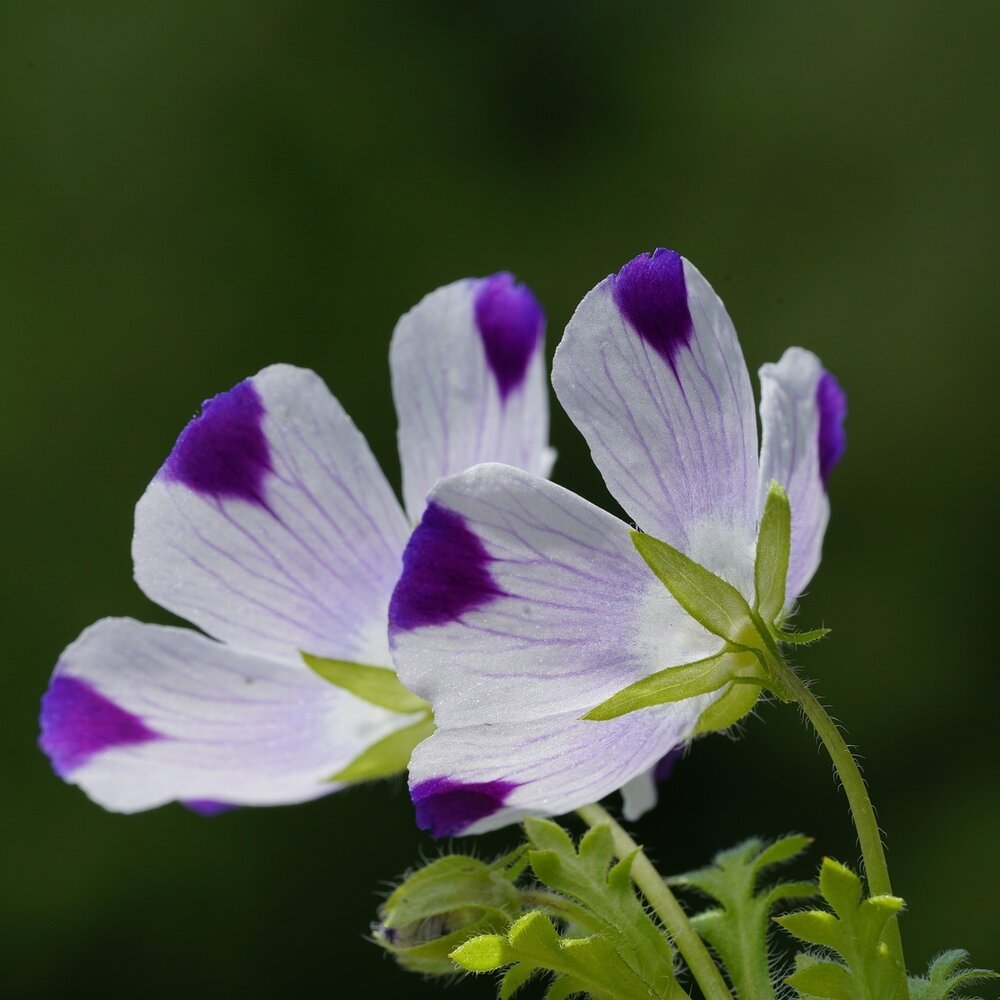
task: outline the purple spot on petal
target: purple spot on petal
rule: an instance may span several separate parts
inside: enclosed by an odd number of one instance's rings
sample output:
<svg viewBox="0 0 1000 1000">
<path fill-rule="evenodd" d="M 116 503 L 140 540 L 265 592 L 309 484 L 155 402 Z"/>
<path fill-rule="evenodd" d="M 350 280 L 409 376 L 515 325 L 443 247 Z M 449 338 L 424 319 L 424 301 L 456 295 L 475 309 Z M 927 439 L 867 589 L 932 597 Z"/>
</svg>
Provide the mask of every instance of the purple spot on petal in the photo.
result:
<svg viewBox="0 0 1000 1000">
<path fill-rule="evenodd" d="M 675 370 L 675 358 L 680 348 L 689 344 L 693 334 L 693 324 L 689 308 L 682 257 L 674 251 L 659 248 L 651 255 L 641 254 L 625 265 L 613 279 L 613 295 L 615 303 L 631 327 Z"/>
<path fill-rule="evenodd" d="M 529 288 L 516 283 L 512 275 L 505 271 L 479 281 L 474 304 L 475 320 L 484 344 L 487 361 L 497 382 L 501 398 L 504 402 L 509 395 L 523 383 L 529 363 L 542 335 L 545 319 L 543 311 Z"/>
<path fill-rule="evenodd" d="M 262 428 L 264 407 L 252 380 L 247 380 L 203 403 L 201 414 L 190 422 L 182 432 L 162 470 L 169 480 L 180 483 L 195 491 L 218 499 L 235 498 L 265 506 L 262 481 L 271 468 L 269 447 Z"/>
<path fill-rule="evenodd" d="M 846 446 L 846 435 L 844 423 L 847 412 L 846 395 L 835 377 L 825 370 L 817 385 L 816 394 L 816 403 L 819 410 L 819 454 L 820 476 L 825 486 L 829 475 L 844 453 Z"/>
<path fill-rule="evenodd" d="M 86 763 L 93 755 L 110 748 L 140 744 L 161 738 L 136 716 L 121 708 L 80 679 L 66 675 L 56 675 L 42 699 L 40 722 L 42 731 L 38 744 L 50 759 L 56 772 L 63 778 Z"/>
<path fill-rule="evenodd" d="M 185 800 L 180 803 L 189 810 L 203 817 L 212 817 L 238 808 L 237 806 L 227 803 L 211 800 Z"/>
<path fill-rule="evenodd" d="M 459 834 L 476 822 L 497 812 L 504 806 L 510 793 L 518 787 L 516 783 L 500 780 L 478 783 L 465 783 L 444 777 L 437 777 L 420 782 L 411 788 L 411 797 L 415 805 L 417 825 L 422 829 L 429 830 L 434 837 L 445 837 Z"/>
<path fill-rule="evenodd" d="M 654 777 L 657 782 L 662 782 L 669 779 L 677 763 L 681 758 L 683 754 L 683 747 L 679 746 L 671 750 L 659 760 L 655 766 L 654 773 Z"/>
<path fill-rule="evenodd" d="M 431 502 L 426 509 L 403 554 L 403 571 L 392 596 L 389 611 L 390 627 L 399 630 L 409 630 L 431 625 L 442 625 L 458 619 L 465 613 L 479 608 L 504 594 L 488 572 L 492 558 L 477 535 L 472 532 L 459 514 Z"/>
</svg>

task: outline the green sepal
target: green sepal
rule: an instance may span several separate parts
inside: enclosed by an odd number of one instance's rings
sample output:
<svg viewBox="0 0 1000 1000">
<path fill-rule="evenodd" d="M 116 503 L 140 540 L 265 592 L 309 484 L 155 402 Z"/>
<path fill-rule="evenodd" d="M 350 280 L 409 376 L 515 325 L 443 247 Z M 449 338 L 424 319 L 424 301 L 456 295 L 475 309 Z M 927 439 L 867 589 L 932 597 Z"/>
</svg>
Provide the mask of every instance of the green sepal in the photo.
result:
<svg viewBox="0 0 1000 1000">
<path fill-rule="evenodd" d="M 770 973 L 770 958 L 767 946 L 768 916 L 781 903 L 803 900 L 817 894 L 816 886 L 808 882 L 782 882 L 759 885 L 767 870 L 796 858 L 812 841 L 801 835 L 789 835 L 766 846 L 756 838 L 717 854 L 711 866 L 669 879 L 671 885 L 695 890 L 710 898 L 717 904 L 693 917 L 691 923 L 721 958 L 740 1000 L 767 1000 L 774 997 Z"/>
<path fill-rule="evenodd" d="M 367 665 L 343 660 L 323 658 L 303 652 L 301 657 L 311 669 L 325 680 L 352 693 L 365 701 L 403 714 L 429 710 L 427 702 L 408 690 L 391 669 Z"/>
<path fill-rule="evenodd" d="M 1000 978 L 997 973 L 990 970 L 964 967 L 969 957 L 967 952 L 961 949 L 953 949 L 944 952 L 934 958 L 929 965 L 927 975 L 923 977 L 909 977 L 909 986 L 910 1000 L 957 1000 L 968 995 L 958 992 L 966 987 Z"/>
<path fill-rule="evenodd" d="M 889 923 L 903 908 L 903 901 L 897 897 L 885 895 L 864 898 L 860 879 L 850 869 L 826 857 L 820 870 L 820 891 L 833 912 L 818 910 L 803 911 L 776 918 L 777 923 L 806 943 L 828 948 L 843 961 L 827 960 L 800 963 L 786 982 L 800 992 L 800 996 L 827 1000 L 906 1000 L 907 992 L 905 973 L 896 963 L 884 939 L 884 933 Z"/>
<path fill-rule="evenodd" d="M 819 628 L 811 631 L 796 633 L 792 632 L 780 631 L 776 634 L 777 639 L 783 643 L 798 645 L 809 644 L 817 641 L 829 634 L 831 630 L 827 628 Z"/>
<path fill-rule="evenodd" d="M 760 686 L 743 683 L 734 683 L 702 712 L 695 727 L 694 735 L 698 736 L 729 729 L 752 711 L 761 693 Z"/>
<path fill-rule="evenodd" d="M 784 607 L 791 538 L 791 512 L 787 495 L 783 487 L 776 481 L 772 481 L 769 490 L 759 528 L 754 571 L 755 577 L 756 609 L 769 628 L 780 618 Z"/>
<path fill-rule="evenodd" d="M 754 675 L 759 672 L 759 664 L 755 658 L 744 653 L 725 652 L 683 665 L 665 668 L 632 684 L 600 704 L 581 718 L 586 720 L 605 721 L 651 706 L 683 700 L 713 692 L 738 679 L 745 683 L 762 683 Z"/>
<path fill-rule="evenodd" d="M 339 782 L 357 782 L 379 779 L 407 770 L 414 747 L 433 734 L 436 728 L 432 717 L 428 713 L 411 725 L 395 731 L 368 748 L 343 769 L 331 776 L 328 780 Z"/>
<path fill-rule="evenodd" d="M 456 971 L 448 955 L 469 937 L 508 929 L 520 910 L 520 891 L 512 884 L 523 858 L 522 851 L 491 864 L 464 855 L 448 855 L 432 862 L 409 876 L 390 895 L 379 909 L 379 922 L 373 930 L 374 939 L 406 968 L 426 974 L 451 975 Z"/>
<path fill-rule="evenodd" d="M 711 633 L 739 646 L 757 647 L 760 643 L 750 607 L 740 592 L 728 582 L 717 576 L 670 545 L 647 534 L 632 530 L 631 535 L 634 546 L 652 571 L 663 583 L 681 606 Z"/>
</svg>

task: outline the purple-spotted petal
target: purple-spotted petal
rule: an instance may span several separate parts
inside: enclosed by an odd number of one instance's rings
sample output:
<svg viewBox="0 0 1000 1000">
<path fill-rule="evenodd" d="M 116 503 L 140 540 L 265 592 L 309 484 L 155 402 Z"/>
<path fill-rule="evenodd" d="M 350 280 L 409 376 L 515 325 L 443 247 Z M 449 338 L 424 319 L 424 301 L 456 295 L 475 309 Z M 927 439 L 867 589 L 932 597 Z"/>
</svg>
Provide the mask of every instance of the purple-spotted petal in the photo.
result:
<svg viewBox="0 0 1000 1000">
<path fill-rule="evenodd" d="M 237 805 L 271 805 L 307 801 L 343 787 L 327 780 L 380 739 L 414 720 L 362 701 L 304 669 L 234 650 L 189 630 L 146 625 L 127 619 L 104 619 L 85 631 L 62 655 L 43 703 L 41 745 L 62 777 L 79 786 L 97 803 L 112 811 L 135 812 L 177 800 L 204 814 Z"/>
<path fill-rule="evenodd" d="M 740 346 L 725 307 L 695 267 L 672 251 L 660 249 L 651 255 L 640 255 L 591 291 L 580 304 L 554 357 L 553 384 L 561 403 L 588 441 L 594 459 L 611 492 L 640 527 L 682 550 L 752 596 L 752 567 L 757 515 L 757 437 L 753 395 Z"/>
<path fill-rule="evenodd" d="M 399 320 L 389 351 L 393 390 L 399 421 L 399 443 L 405 506 L 414 523 L 421 517 L 427 492 L 438 479 L 486 461 L 504 462 L 540 475 L 548 474 L 553 457 L 548 445 L 548 407 L 543 346 L 544 315 L 531 291 L 504 272 L 487 278 L 462 280 L 434 291 Z"/>
<path fill-rule="evenodd" d="M 191 621 L 215 637 L 243 649 L 300 663 L 298 651 L 388 666 L 385 638 L 386 611 L 408 532 L 405 517 L 365 441 L 318 375 L 286 365 L 275 365 L 213 399 L 182 433 L 176 446 L 138 504 L 133 547 L 136 581 L 154 601 Z"/>
<path fill-rule="evenodd" d="M 706 699 L 693 699 L 676 705 L 647 709 L 607 722 L 581 722 L 573 712 L 532 719 L 441 729 L 415 749 L 410 766 L 410 786 L 420 822 L 437 836 L 480 833 L 514 823 L 529 815 L 559 815 L 599 800 L 649 771 L 659 758 L 688 738 Z M 462 789 L 474 790 L 465 801 Z M 432 793 L 440 788 L 440 799 Z"/>
<path fill-rule="evenodd" d="M 813 353 L 794 347 L 787 350 L 778 363 L 765 365 L 760 369 L 762 441 L 760 479 L 760 501 L 762 511 L 770 483 L 778 481 L 788 494 L 792 515 L 791 549 L 786 587 L 786 611 L 790 608 L 809 582 L 820 562 L 824 535 L 829 518 L 830 506 L 825 487 L 826 476 L 844 449 L 843 419 L 846 412 L 845 396 L 839 386 Z"/>
<path fill-rule="evenodd" d="M 508 466 L 490 464 L 441 481 L 432 492 L 427 512 L 412 536 L 390 610 L 390 634 L 394 660 L 403 684 L 432 703 L 439 727 L 518 721 L 571 711 L 582 714 L 636 680 L 669 665 L 689 662 L 716 652 L 722 642 L 686 616 L 637 553 L 627 524 L 550 482 Z"/>
</svg>

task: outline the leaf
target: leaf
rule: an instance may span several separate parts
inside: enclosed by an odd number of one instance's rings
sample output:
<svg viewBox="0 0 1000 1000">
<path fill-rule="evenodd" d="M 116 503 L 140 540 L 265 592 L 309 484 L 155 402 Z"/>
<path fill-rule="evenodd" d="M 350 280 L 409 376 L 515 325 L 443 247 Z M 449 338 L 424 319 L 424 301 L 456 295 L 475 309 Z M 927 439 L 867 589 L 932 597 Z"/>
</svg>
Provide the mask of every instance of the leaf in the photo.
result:
<svg viewBox="0 0 1000 1000">
<path fill-rule="evenodd" d="M 967 995 L 959 992 L 966 987 L 1000 978 L 997 973 L 986 969 L 970 968 L 962 968 L 968 960 L 968 953 L 961 949 L 954 949 L 943 952 L 931 961 L 926 977 L 909 977 L 910 1000 L 956 1000 Z"/>
<path fill-rule="evenodd" d="M 756 609 L 768 626 L 773 626 L 782 613 L 784 606 L 791 538 L 791 513 L 787 493 L 777 481 L 771 481 L 758 533 L 755 564 Z"/>
<path fill-rule="evenodd" d="M 757 662 L 754 657 L 744 654 L 724 652 L 692 663 L 665 668 L 630 685 L 600 704 L 581 718 L 585 720 L 606 721 L 646 707 L 687 699 L 719 690 L 747 669 L 754 669 Z"/>
<path fill-rule="evenodd" d="M 412 725 L 395 731 L 371 746 L 340 771 L 330 777 L 329 781 L 356 782 L 383 778 L 407 770 L 413 749 L 434 733 L 436 727 L 431 716 L 425 716 Z"/>
<path fill-rule="evenodd" d="M 350 692 L 363 700 L 400 713 L 424 712 L 430 709 L 429 704 L 408 690 L 391 669 L 341 660 L 323 658 L 302 652 L 303 659 L 312 670 L 327 681 Z"/>
<path fill-rule="evenodd" d="M 490 934 L 472 938 L 450 953 L 450 958 L 464 969 L 471 972 L 478 973 L 493 971 L 508 965 L 515 961 L 516 949 L 507 943 L 506 938 L 500 935 Z"/>
<path fill-rule="evenodd" d="M 743 1000 L 763 1000 L 774 997 L 767 944 L 768 916 L 777 904 L 786 900 L 807 898 L 816 894 L 816 887 L 812 883 L 786 882 L 757 887 L 768 868 L 793 860 L 811 843 L 811 839 L 800 835 L 791 835 L 765 846 L 760 840 L 752 839 L 717 855 L 711 866 L 669 879 L 672 885 L 699 890 L 718 904 L 695 916 L 691 923 L 721 957 L 738 996 Z"/>
<path fill-rule="evenodd" d="M 775 918 L 776 922 L 801 940 L 830 949 L 840 960 L 801 964 L 786 981 L 805 995 L 827 998 L 831 1000 L 905 1000 L 907 993 L 905 973 L 896 963 L 883 937 L 887 924 L 903 909 L 903 901 L 897 897 L 883 895 L 864 898 L 860 879 L 851 870 L 827 857 L 821 866 L 820 887 L 822 895 L 833 911 L 809 910 Z"/>
<path fill-rule="evenodd" d="M 761 640 L 753 623 L 750 608 L 743 596 L 730 584 L 668 544 L 649 535 L 634 531 L 631 533 L 633 544 L 654 574 L 659 578 L 682 607 L 711 633 L 740 646 L 759 646 Z"/>
<path fill-rule="evenodd" d="M 536 966 L 521 964 L 515 964 L 509 968 L 503 978 L 498 992 L 499 1000 L 508 1000 L 531 979 L 538 970 Z"/>
</svg>

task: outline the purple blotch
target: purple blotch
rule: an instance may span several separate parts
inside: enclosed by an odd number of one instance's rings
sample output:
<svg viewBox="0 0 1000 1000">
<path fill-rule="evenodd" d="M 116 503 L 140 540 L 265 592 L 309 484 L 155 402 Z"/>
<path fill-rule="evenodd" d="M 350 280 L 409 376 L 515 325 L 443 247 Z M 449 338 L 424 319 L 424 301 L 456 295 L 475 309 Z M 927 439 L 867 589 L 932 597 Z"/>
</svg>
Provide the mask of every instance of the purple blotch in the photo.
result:
<svg viewBox="0 0 1000 1000">
<path fill-rule="evenodd" d="M 432 501 L 427 507 L 403 554 L 403 571 L 392 596 L 389 611 L 390 629 L 406 631 L 426 626 L 443 625 L 458 619 L 466 612 L 480 608 L 504 593 L 493 580 L 488 568 L 492 558 L 477 535 L 470 530 L 462 516 Z"/>
<path fill-rule="evenodd" d="M 248 379 L 204 403 L 200 415 L 191 421 L 182 432 L 162 470 L 167 478 L 216 499 L 235 498 L 265 506 L 263 483 L 266 474 L 271 471 L 270 450 L 261 425 L 265 410 L 252 380 Z"/>
<path fill-rule="evenodd" d="M 529 363 L 542 335 L 545 321 L 544 313 L 530 289 L 524 285 L 518 284 L 510 273 L 502 272 L 479 281 L 474 303 L 475 320 L 483 342 L 487 361 L 496 379 L 501 399 L 505 402 L 509 395 L 523 383 Z"/>
<path fill-rule="evenodd" d="M 181 802 L 184 807 L 200 816 L 206 817 L 210 817 L 234 810 L 239 807 L 232 804 L 211 800 L 203 799 L 205 800 L 185 800 Z"/>
<path fill-rule="evenodd" d="M 55 676 L 41 702 L 39 745 L 49 758 L 57 774 L 64 778 L 87 762 L 93 755 L 110 748 L 141 744 L 163 737 L 150 729 L 136 716 L 118 706 L 82 680 L 64 674 Z"/>
<path fill-rule="evenodd" d="M 835 377 L 828 371 L 824 371 L 818 382 L 816 390 L 816 402 L 819 412 L 819 422 L 818 441 L 820 474 L 824 487 L 830 473 L 841 458 L 846 448 L 846 434 L 844 423 L 847 412 L 846 395 Z"/>
<path fill-rule="evenodd" d="M 630 325 L 676 372 L 675 360 L 678 350 L 689 343 L 693 334 L 693 323 L 689 308 L 682 256 L 671 250 L 658 248 L 651 255 L 641 254 L 625 265 L 613 279 L 613 296 L 615 303 Z"/>
<path fill-rule="evenodd" d="M 445 777 L 435 777 L 418 783 L 411 787 L 411 797 L 415 807 L 418 828 L 430 831 L 433 836 L 438 838 L 460 834 L 472 824 L 497 812 L 505 805 L 508 795 L 518 787 L 516 783 L 500 780 L 476 783 L 465 783 Z"/>
<path fill-rule="evenodd" d="M 683 754 L 683 747 L 679 746 L 671 750 L 659 760 L 655 766 L 654 773 L 654 778 L 656 782 L 664 782 L 670 778 L 677 763 L 681 758 Z"/>
</svg>

